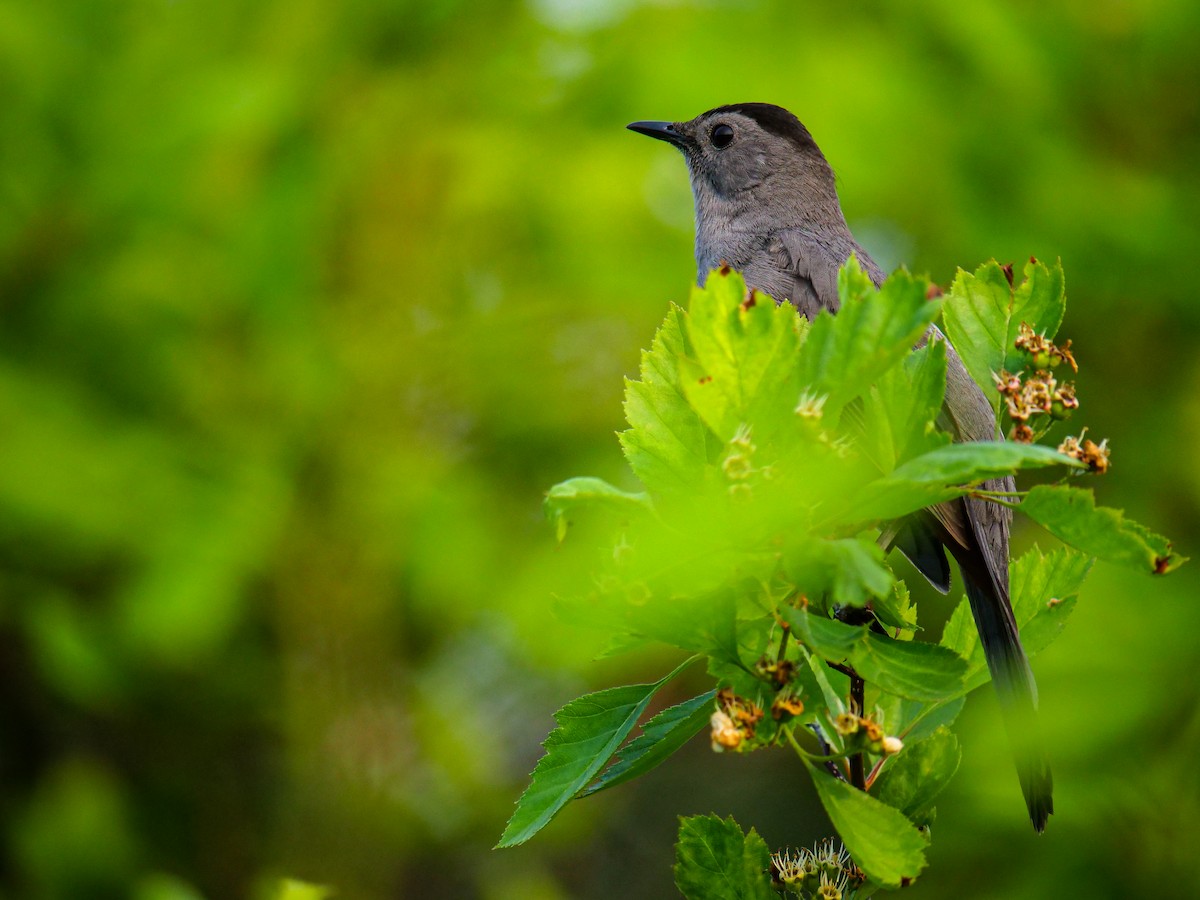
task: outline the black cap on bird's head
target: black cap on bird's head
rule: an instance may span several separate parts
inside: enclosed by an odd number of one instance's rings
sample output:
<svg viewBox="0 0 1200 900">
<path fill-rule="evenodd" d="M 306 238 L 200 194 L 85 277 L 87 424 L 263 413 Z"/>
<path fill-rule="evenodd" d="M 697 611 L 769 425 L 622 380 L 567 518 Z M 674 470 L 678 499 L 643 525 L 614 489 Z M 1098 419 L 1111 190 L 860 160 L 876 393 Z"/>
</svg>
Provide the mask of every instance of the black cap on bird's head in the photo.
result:
<svg viewBox="0 0 1200 900">
<path fill-rule="evenodd" d="M 708 143 L 715 149 L 724 150 L 731 146 L 739 135 L 738 118 L 755 124 L 761 132 L 771 134 L 790 142 L 801 152 L 817 150 L 815 142 L 807 129 L 794 114 L 779 106 L 765 103 L 739 103 L 714 108 L 687 122 L 641 121 L 628 124 L 627 129 L 668 142 L 685 150 Z"/>
</svg>

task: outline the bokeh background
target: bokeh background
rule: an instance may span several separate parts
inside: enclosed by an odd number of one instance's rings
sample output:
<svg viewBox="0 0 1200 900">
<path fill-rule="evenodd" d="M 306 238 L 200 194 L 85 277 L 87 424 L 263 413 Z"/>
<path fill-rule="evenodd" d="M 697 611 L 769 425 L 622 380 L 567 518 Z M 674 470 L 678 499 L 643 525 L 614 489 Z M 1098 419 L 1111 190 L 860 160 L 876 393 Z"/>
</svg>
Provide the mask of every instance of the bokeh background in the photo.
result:
<svg viewBox="0 0 1200 900">
<path fill-rule="evenodd" d="M 655 679 L 679 658 L 666 649 L 595 661 L 598 639 L 554 618 L 552 595 L 574 565 L 540 518 L 541 491 L 567 476 L 592 473 L 628 485 L 617 443 L 622 385 L 671 300 L 682 300 L 693 277 L 690 195 L 677 153 L 622 129 L 634 118 L 685 119 L 720 103 L 764 99 L 796 110 L 833 161 L 851 227 L 886 268 L 904 264 L 947 284 L 959 264 L 1062 257 L 1070 302 L 1064 329 L 1082 362 L 1079 423 L 1113 442 L 1114 471 L 1096 486 L 1102 500 L 1172 536 L 1184 554 L 1200 549 L 1200 298 L 1200 6 L 1192 0 L 1037 3 L 999 0 L 814 4 L 744 0 L 339 0 L 130 0 L 4 0 L 0 5 L 0 898 L 255 898 L 281 874 L 335 887 L 339 898 L 656 898 L 674 896 L 670 868 L 677 813 L 730 812 L 776 845 L 811 842 L 827 830 L 799 767 L 782 753 L 718 758 L 700 741 L 643 781 L 577 804 L 525 848 L 491 851 L 560 704 L 590 688 Z M 1194 566 L 1161 581 L 1098 566 L 1064 637 L 1035 661 L 1057 776 L 1057 814 L 1041 839 L 1027 825 L 991 697 L 981 692 L 961 719 L 964 763 L 935 825 L 929 868 L 911 897 L 1193 896 L 1200 878 L 1198 606 Z M 930 600 L 921 615 L 934 628 L 950 604 Z M 666 703 L 705 687 L 697 672 Z"/>
</svg>

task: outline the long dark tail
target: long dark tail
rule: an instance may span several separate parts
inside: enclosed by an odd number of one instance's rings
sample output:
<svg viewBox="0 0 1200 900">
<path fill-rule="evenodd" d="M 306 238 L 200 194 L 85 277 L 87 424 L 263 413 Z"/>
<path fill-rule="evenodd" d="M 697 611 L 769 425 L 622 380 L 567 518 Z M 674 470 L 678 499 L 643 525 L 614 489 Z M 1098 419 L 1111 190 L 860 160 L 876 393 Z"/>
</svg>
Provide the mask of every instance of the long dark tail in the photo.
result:
<svg viewBox="0 0 1200 900">
<path fill-rule="evenodd" d="M 1037 688 L 1027 657 L 1020 642 L 1016 623 L 1007 594 L 990 577 L 978 578 L 982 573 L 964 572 L 964 586 L 981 641 L 1014 755 L 1019 779 L 1031 821 L 1039 833 L 1044 831 L 1048 817 L 1053 811 L 1051 771 L 1040 733 L 1037 715 Z"/>
</svg>

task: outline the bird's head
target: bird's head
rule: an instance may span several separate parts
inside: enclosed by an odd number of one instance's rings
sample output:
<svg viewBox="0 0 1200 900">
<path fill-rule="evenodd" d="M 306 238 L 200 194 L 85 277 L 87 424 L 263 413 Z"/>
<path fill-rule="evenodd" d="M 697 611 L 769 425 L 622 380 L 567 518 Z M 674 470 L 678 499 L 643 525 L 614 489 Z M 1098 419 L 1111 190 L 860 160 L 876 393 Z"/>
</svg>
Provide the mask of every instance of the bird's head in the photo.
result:
<svg viewBox="0 0 1200 900">
<path fill-rule="evenodd" d="M 630 130 L 665 141 L 679 148 L 686 158 L 699 218 L 730 208 L 747 207 L 770 211 L 781 220 L 794 224 L 834 213 L 840 220 L 833 172 L 806 127 L 791 113 L 781 107 L 763 103 L 742 103 L 718 107 L 684 122 L 642 121 L 627 125 Z"/>
</svg>

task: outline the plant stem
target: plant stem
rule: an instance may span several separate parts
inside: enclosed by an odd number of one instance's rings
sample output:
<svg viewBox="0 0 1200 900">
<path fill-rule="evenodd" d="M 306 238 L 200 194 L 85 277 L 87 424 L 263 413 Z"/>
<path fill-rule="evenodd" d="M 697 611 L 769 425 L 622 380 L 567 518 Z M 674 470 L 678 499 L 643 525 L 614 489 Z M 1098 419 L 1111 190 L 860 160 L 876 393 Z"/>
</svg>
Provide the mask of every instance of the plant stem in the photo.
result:
<svg viewBox="0 0 1200 900">
<path fill-rule="evenodd" d="M 879 774 L 886 761 L 891 757 L 885 757 L 879 760 L 873 767 L 871 771 L 867 776 L 866 781 L 867 790 L 872 786 Z"/>
<path fill-rule="evenodd" d="M 785 658 L 790 630 L 790 626 L 785 622 L 781 622 L 781 636 L 778 649 L 776 663 L 782 663 Z"/>
<path fill-rule="evenodd" d="M 852 711 L 859 716 L 863 715 L 865 700 L 865 682 L 858 674 L 851 669 L 848 673 L 850 678 L 850 703 Z M 866 792 L 866 779 L 864 754 L 860 752 L 850 755 L 850 778 L 851 784 Z"/>
<path fill-rule="evenodd" d="M 841 755 L 832 752 L 821 755 L 811 753 L 803 748 L 796 739 L 791 729 L 784 729 L 785 734 L 795 750 L 801 757 L 810 762 L 821 762 L 833 774 L 840 779 L 844 780 L 844 775 L 837 769 L 836 761 L 842 758 Z M 828 750 L 832 749 L 822 741 L 823 749 Z"/>
<path fill-rule="evenodd" d="M 968 496 L 994 503 L 1001 506 L 1014 510 L 1018 508 L 1019 504 L 1008 499 L 1002 498 L 1023 498 L 1027 492 L 1011 492 L 976 490 L 972 490 Z"/>
</svg>

